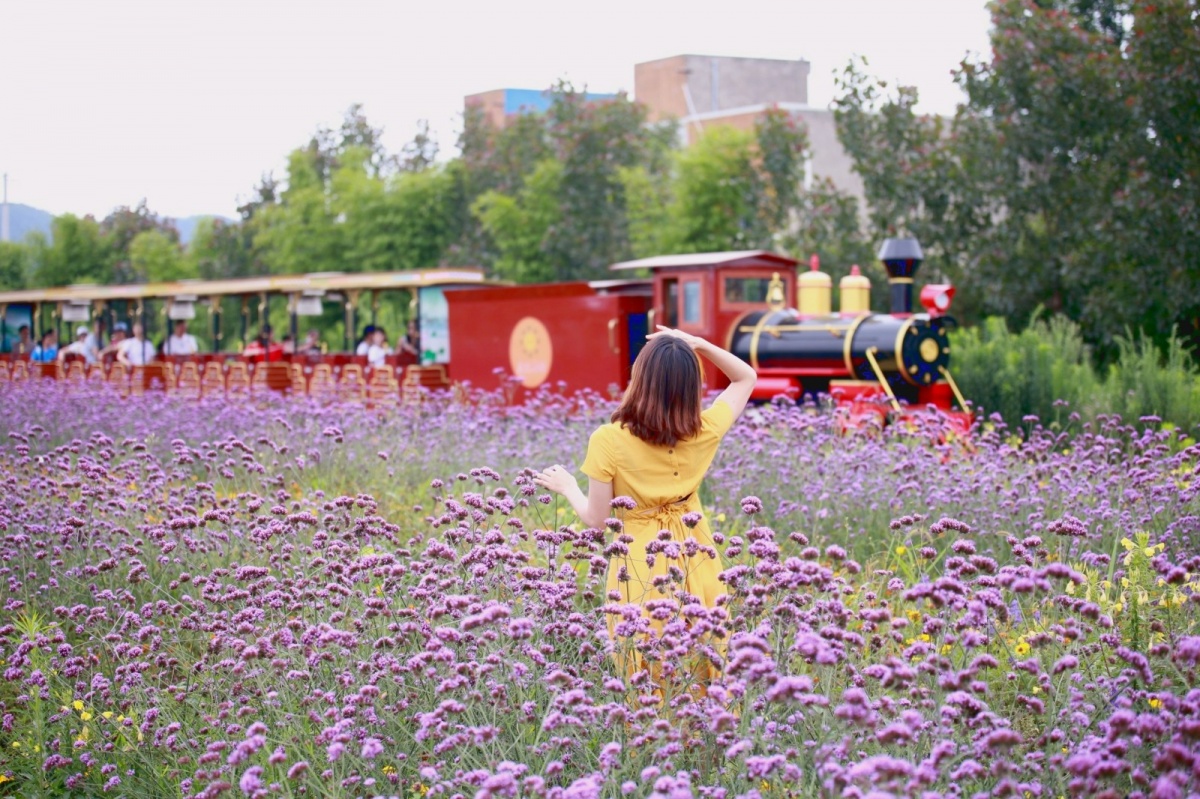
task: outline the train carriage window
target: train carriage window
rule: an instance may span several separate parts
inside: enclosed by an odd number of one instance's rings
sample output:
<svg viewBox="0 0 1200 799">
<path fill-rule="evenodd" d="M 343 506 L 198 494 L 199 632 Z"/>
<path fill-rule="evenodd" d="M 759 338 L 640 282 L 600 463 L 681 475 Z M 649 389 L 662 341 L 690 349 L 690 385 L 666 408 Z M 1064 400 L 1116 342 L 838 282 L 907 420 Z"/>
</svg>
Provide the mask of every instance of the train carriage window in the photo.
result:
<svg viewBox="0 0 1200 799">
<path fill-rule="evenodd" d="M 683 323 L 697 325 L 701 323 L 701 286 L 699 281 L 686 281 L 683 285 Z"/>
<path fill-rule="evenodd" d="M 678 328 L 679 320 L 678 308 L 679 302 L 678 279 L 668 279 L 664 281 L 664 304 L 665 318 L 664 325 L 670 328 Z"/>
<path fill-rule="evenodd" d="M 724 301 L 730 303 L 752 303 L 759 304 L 766 303 L 770 279 L 763 277 L 724 277 Z"/>
</svg>

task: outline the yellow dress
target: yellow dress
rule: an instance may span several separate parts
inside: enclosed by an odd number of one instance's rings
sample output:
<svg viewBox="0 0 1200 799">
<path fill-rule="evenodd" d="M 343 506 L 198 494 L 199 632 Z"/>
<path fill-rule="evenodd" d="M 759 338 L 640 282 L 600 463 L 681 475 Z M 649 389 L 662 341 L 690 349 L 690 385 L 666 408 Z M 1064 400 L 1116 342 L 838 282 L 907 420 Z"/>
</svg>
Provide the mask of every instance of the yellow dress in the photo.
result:
<svg viewBox="0 0 1200 799">
<path fill-rule="evenodd" d="M 664 552 L 655 555 L 653 566 L 648 564 L 646 548 L 665 529 L 681 551 L 689 538 L 712 552 L 716 552 L 708 522 L 703 518 L 690 530 L 683 521 L 684 514 L 703 511 L 698 490 L 722 439 L 734 421 L 732 409 L 720 399 L 701 413 L 701 431 L 693 438 L 670 447 L 646 443 L 618 424 L 608 423 L 593 432 L 581 471 L 594 480 L 612 483 L 614 497 L 629 497 L 637 504 L 635 509 L 612 513 L 623 520 L 624 532 L 633 538 L 626 553 L 610 556 L 606 587 L 610 597 L 619 592 L 619 604 L 641 604 L 651 630 L 660 632 L 665 621 L 651 616 L 644 607 L 648 601 L 670 599 L 681 589 L 697 598 L 706 608 L 713 608 L 725 590 L 718 577 L 723 568 L 720 559 L 702 551 L 670 559 Z M 683 575 L 683 579 L 660 590 L 653 583 L 655 577 L 666 575 L 673 564 Z M 629 675 L 643 667 L 642 657 L 627 658 L 617 653 L 618 662 Z M 608 617 L 609 634 L 618 650 L 623 648 L 616 629 L 621 619 L 611 613 Z M 723 648 L 718 641 L 711 642 L 716 647 Z"/>
</svg>

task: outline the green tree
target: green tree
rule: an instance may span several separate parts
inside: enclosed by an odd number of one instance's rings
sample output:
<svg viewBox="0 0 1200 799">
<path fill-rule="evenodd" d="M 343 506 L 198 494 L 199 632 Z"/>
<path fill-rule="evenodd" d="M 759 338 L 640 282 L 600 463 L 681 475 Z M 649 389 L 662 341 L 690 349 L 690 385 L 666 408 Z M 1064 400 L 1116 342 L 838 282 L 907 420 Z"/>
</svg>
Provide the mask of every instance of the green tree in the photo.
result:
<svg viewBox="0 0 1200 799">
<path fill-rule="evenodd" d="M 717 126 L 706 131 L 699 140 L 678 154 L 671 217 L 675 240 L 668 249 L 675 252 L 696 252 L 758 248 L 770 245 L 770 233 L 762 207 L 765 191 L 764 181 L 756 166 L 755 138 L 752 132 Z"/>
<path fill-rule="evenodd" d="M 251 251 L 252 240 L 246 223 L 230 222 L 215 218 L 206 218 L 199 222 L 187 249 L 186 257 L 190 263 L 189 270 L 201 279 L 210 280 L 245 277 L 261 273 Z"/>
<path fill-rule="evenodd" d="M 149 282 L 164 282 L 196 277 L 192 262 L 185 258 L 178 243 L 165 233 L 156 230 L 147 230 L 137 234 L 129 245 L 129 255 L 132 271 L 139 280 Z"/>
<path fill-rule="evenodd" d="M 171 220 L 160 217 L 150 210 L 144 198 L 135 208 L 123 206 L 116 209 L 100 222 L 100 230 L 109 253 L 113 281 L 117 283 L 130 283 L 141 279 L 131 261 L 130 249 L 133 241 L 139 234 L 149 231 L 157 231 L 178 245 L 180 235 Z"/>
<path fill-rule="evenodd" d="M 756 167 L 761 176 L 762 187 L 758 203 L 763 222 L 770 231 L 777 234 L 784 233 L 799 221 L 795 216 L 803 205 L 804 193 L 805 164 L 810 152 L 807 131 L 804 125 L 794 116 L 776 107 L 761 115 L 755 125 L 755 141 L 757 149 Z"/>
<path fill-rule="evenodd" d="M 525 275 L 520 279 L 583 279 L 607 275 L 607 266 L 632 255 L 623 171 L 637 166 L 659 175 L 670 161 L 666 155 L 674 138 L 671 126 L 647 126 L 645 109 L 623 96 L 594 102 L 565 83 L 553 88 L 550 106 L 546 114 L 517 116 L 501 131 L 492 130 L 477 109 L 467 109 L 461 141 L 463 167 L 455 172 L 460 182 L 456 201 L 470 210 L 478 228 L 464 223 L 451 257 L 460 258 L 463 252 L 476 252 L 481 262 L 509 275 Z M 500 218 L 523 218 L 536 227 L 519 232 L 502 229 Z"/>
<path fill-rule="evenodd" d="M 473 212 L 496 247 L 498 254 L 494 266 L 499 277 L 519 282 L 533 282 L 552 281 L 559 277 L 560 265 L 545 244 L 552 230 L 563 221 L 563 211 L 560 201 L 564 166 L 556 159 L 546 159 L 531 173 L 515 196 L 492 190 L 479 197 L 473 206 Z"/>
<path fill-rule="evenodd" d="M 51 236 L 49 240 L 37 234 L 30 236 L 31 283 L 38 287 L 66 286 L 75 283 L 112 283 L 112 272 L 109 250 L 102 237 L 99 225 L 91 216 L 80 218 L 68 213 L 54 218 L 51 224 Z"/>
<path fill-rule="evenodd" d="M 292 152 L 288 162 L 287 188 L 280 193 L 278 202 L 262 206 L 255 211 L 254 226 L 254 241 L 255 255 L 260 258 L 269 273 L 278 274 L 345 270 L 354 272 L 355 264 L 346 262 L 342 255 L 341 231 L 329 197 L 321 162 L 313 158 L 309 150 L 299 149 Z"/>
<path fill-rule="evenodd" d="M 968 98 L 951 121 L 914 114 L 915 92 L 903 89 L 893 96 L 853 68 L 844 76 L 837 108 L 840 136 L 864 180 L 873 230 L 911 233 L 921 238 L 934 268 L 955 279 L 970 310 L 1026 321 L 1040 303 L 1075 320 L 1103 358 L 1116 355 L 1116 335 L 1127 327 L 1144 330 L 1162 342 L 1175 324 L 1195 343 L 1200 312 L 1200 271 L 1195 266 L 1200 244 L 1200 150 L 1194 137 L 1200 121 L 1200 30 L 1196 0 L 1036 0 L 996 0 L 993 4 L 992 58 L 963 65 L 957 76 Z"/>
<path fill-rule="evenodd" d="M 16 242 L 0 242 L 0 289 L 9 290 L 23 289 L 27 283 L 30 266 L 30 254 L 29 249 L 26 245 Z"/>
<path fill-rule="evenodd" d="M 645 108 L 622 95 L 610 100 L 589 101 L 584 93 L 562 83 L 554 91 L 554 98 L 546 117 L 550 142 L 562 169 L 557 190 L 562 220 L 548 231 L 545 242 L 559 279 L 604 277 L 610 264 L 629 258 L 632 254 L 620 168 L 643 164 L 652 172 L 666 160 L 661 155 L 674 140 L 673 127 L 648 127 Z"/>
<path fill-rule="evenodd" d="M 355 270 L 382 271 L 432 267 L 439 263 L 443 254 L 456 235 L 454 205 L 456 199 L 454 176 L 445 169 L 433 167 L 418 171 L 403 171 L 387 179 L 371 176 L 363 166 L 363 161 L 351 159 L 335 173 L 332 185 L 335 208 L 339 211 L 344 258 Z"/>
</svg>

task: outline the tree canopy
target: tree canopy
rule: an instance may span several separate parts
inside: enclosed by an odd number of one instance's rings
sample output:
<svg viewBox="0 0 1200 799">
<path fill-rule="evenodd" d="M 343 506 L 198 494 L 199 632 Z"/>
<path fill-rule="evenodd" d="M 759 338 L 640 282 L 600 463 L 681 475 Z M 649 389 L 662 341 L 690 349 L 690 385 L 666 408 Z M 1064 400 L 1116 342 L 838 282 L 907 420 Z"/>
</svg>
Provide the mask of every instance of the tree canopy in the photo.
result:
<svg viewBox="0 0 1200 799">
<path fill-rule="evenodd" d="M 960 294 L 975 314 L 992 313 L 1026 321 L 1040 305 L 1079 321 L 1087 339 L 1108 352 L 1126 329 L 1141 329 L 1162 340 L 1176 327 L 1196 343 L 1200 313 L 1200 227 L 1196 213 L 1200 198 L 1200 102 L 1200 30 L 1197 0 L 997 0 L 992 3 L 992 58 L 962 65 L 956 76 L 968 97 L 951 120 L 915 114 L 916 91 L 903 87 L 893 92 L 852 65 L 843 76 L 837 108 L 839 132 L 864 181 L 872 229 L 916 234 L 926 245 L 933 265 L 960 284 Z"/>
</svg>

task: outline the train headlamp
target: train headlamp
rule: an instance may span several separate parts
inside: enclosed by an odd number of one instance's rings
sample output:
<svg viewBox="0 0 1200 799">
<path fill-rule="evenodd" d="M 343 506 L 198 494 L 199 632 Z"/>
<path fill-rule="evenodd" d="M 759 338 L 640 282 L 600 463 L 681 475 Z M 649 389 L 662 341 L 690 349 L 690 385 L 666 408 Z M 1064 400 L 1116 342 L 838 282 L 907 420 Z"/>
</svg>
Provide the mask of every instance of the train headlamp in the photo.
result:
<svg viewBox="0 0 1200 799">
<path fill-rule="evenodd" d="M 921 304 L 931 316 L 935 318 L 944 315 L 949 311 L 956 289 L 950 284 L 929 284 L 922 288 L 920 295 Z"/>
</svg>

